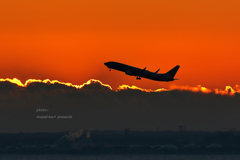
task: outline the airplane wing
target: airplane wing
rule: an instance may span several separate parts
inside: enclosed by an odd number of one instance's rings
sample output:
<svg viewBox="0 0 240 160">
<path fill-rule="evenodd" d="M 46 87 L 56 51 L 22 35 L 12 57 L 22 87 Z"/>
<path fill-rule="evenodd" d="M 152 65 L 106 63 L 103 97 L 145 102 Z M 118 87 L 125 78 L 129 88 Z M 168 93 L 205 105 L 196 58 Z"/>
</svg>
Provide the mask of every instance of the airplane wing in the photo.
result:
<svg viewBox="0 0 240 160">
<path fill-rule="evenodd" d="M 145 68 L 138 72 L 135 76 L 137 76 L 136 80 L 137 79 L 138 80 L 142 79 L 140 78 L 142 73 L 146 70 L 146 66 Z"/>
<path fill-rule="evenodd" d="M 139 72 L 140 74 L 143 73 L 146 69 L 146 67 Z"/>
</svg>

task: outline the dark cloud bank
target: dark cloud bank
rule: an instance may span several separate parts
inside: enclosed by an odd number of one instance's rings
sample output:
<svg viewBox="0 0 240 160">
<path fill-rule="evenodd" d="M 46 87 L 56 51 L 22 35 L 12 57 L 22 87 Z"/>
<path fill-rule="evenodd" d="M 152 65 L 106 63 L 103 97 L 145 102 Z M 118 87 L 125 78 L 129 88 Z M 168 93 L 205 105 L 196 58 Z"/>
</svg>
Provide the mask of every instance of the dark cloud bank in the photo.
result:
<svg viewBox="0 0 240 160">
<path fill-rule="evenodd" d="M 25 87 L 20 87 L 9 82 L 0 82 L 0 115 L 1 119 L 0 124 L 0 132 L 54 132 L 83 129 L 92 130 L 120 130 L 128 128 L 132 130 L 164 130 L 177 130 L 179 125 L 184 125 L 189 130 L 218 131 L 222 131 L 234 128 L 239 129 L 240 123 L 240 95 L 230 96 L 225 96 L 213 94 L 206 94 L 198 92 L 182 91 L 178 90 L 155 93 L 148 93 L 137 90 L 125 90 L 117 92 L 113 91 L 106 87 L 102 86 L 97 82 L 87 85 L 80 89 L 59 84 L 32 83 Z"/>
</svg>

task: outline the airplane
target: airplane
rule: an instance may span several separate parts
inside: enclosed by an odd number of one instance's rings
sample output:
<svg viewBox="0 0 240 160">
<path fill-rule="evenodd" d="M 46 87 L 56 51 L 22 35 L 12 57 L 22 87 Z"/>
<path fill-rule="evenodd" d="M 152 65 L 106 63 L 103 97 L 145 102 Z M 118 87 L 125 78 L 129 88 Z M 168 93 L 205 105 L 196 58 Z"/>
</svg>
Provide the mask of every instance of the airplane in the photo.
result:
<svg viewBox="0 0 240 160">
<path fill-rule="evenodd" d="M 113 69 L 120 71 L 125 72 L 125 74 L 132 76 L 136 76 L 137 81 L 138 80 L 141 80 L 141 77 L 157 81 L 167 81 L 165 82 L 171 81 L 178 80 L 180 79 L 174 79 L 174 77 L 178 70 L 180 66 L 178 65 L 177 65 L 169 71 L 166 73 L 162 74 L 158 74 L 159 69 L 155 72 L 151 72 L 145 69 L 147 68 L 142 69 L 135 67 L 120 63 L 112 61 L 110 61 L 103 64 L 109 68 L 109 70 L 110 72 L 112 68 Z"/>
</svg>

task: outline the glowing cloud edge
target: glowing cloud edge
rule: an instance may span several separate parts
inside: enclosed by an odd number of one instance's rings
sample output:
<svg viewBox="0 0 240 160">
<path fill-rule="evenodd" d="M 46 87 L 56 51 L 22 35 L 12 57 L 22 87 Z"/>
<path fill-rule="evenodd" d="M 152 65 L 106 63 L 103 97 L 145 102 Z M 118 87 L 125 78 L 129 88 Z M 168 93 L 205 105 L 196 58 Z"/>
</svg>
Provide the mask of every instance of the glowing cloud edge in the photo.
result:
<svg viewBox="0 0 240 160">
<path fill-rule="evenodd" d="M 29 85 L 28 84 L 36 82 L 40 83 L 53 84 L 60 84 L 65 85 L 71 87 L 75 87 L 76 89 L 80 89 L 84 87 L 85 85 L 89 85 L 92 83 L 100 83 L 100 85 L 101 85 L 108 88 L 113 91 L 118 91 L 130 89 L 135 90 L 139 90 L 145 92 L 158 92 L 176 90 L 183 90 L 195 92 L 210 93 L 214 92 L 215 94 L 228 95 L 235 95 L 235 93 L 240 93 L 240 87 L 239 85 L 235 85 L 235 87 L 227 86 L 226 85 L 225 90 L 218 89 L 214 89 L 214 91 L 211 90 L 205 87 L 200 86 L 202 85 L 197 85 L 196 87 L 184 86 L 171 85 L 169 88 L 169 89 L 162 88 L 154 90 L 150 89 L 143 89 L 139 87 L 133 85 L 131 86 L 125 84 L 121 85 L 115 90 L 113 90 L 111 86 L 107 84 L 103 84 L 100 80 L 92 79 L 89 80 L 81 85 L 74 85 L 71 83 L 59 82 L 61 81 L 55 80 L 51 80 L 47 79 L 43 80 L 37 79 L 30 79 L 26 80 L 24 84 L 18 79 L 17 78 L 9 79 L 11 78 L 8 78 L 4 79 L 0 79 L 0 82 L 5 82 L 7 81 L 16 84 L 21 87 L 26 87 Z"/>
</svg>

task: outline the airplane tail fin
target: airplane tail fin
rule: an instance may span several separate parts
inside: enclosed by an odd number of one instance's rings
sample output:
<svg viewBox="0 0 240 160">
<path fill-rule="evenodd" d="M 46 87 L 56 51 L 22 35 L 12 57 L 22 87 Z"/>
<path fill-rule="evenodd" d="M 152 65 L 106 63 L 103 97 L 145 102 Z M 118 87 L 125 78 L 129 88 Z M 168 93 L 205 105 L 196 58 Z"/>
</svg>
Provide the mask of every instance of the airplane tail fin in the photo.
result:
<svg viewBox="0 0 240 160">
<path fill-rule="evenodd" d="M 176 66 L 166 73 L 169 74 L 171 77 L 172 75 L 172 79 L 174 77 L 178 70 L 180 66 L 178 65 Z"/>
</svg>

